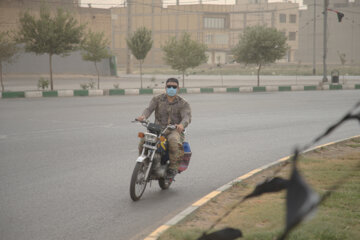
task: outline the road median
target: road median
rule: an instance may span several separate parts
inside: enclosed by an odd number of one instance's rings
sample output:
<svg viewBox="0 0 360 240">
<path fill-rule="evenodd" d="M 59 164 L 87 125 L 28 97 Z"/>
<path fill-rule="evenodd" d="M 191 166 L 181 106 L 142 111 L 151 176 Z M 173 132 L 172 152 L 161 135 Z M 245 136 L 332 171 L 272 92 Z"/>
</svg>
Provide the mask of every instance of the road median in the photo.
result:
<svg viewBox="0 0 360 240">
<path fill-rule="evenodd" d="M 140 89 L 120 89 L 95 89 L 85 90 L 81 89 L 69 90 L 40 91 L 8 91 L 0 92 L 0 98 L 6 99 L 9 98 L 17 98 L 62 97 L 71 97 L 76 96 L 80 97 L 89 96 L 109 96 L 132 95 L 155 95 L 165 93 L 165 89 L 154 89 L 150 88 Z M 200 94 L 223 93 L 228 93 L 271 92 L 305 91 L 314 90 L 351 90 L 355 89 L 360 90 L 360 84 L 349 85 L 331 84 L 320 86 L 312 85 L 302 86 L 298 85 L 280 86 L 259 86 L 250 87 L 252 86 L 238 87 L 217 87 L 213 88 L 209 87 L 205 88 L 180 88 L 180 94 Z"/>
<path fill-rule="evenodd" d="M 243 232 L 243 239 L 276 239 L 285 228 L 285 210 L 286 192 L 268 194 L 241 202 L 246 195 L 253 191 L 256 185 L 262 182 L 268 177 L 279 176 L 283 178 L 288 178 L 291 170 L 287 163 L 290 157 L 286 157 L 273 163 L 250 172 L 232 181 L 197 201 L 188 208 L 152 233 L 145 240 L 152 240 L 156 239 L 163 240 L 197 239 L 215 223 L 219 221 L 213 230 L 218 230 L 227 227 L 239 229 Z M 360 135 L 352 138 L 334 143 L 326 144 L 308 151 L 301 156 L 298 167 L 308 183 L 321 195 L 331 188 L 331 186 L 343 179 L 347 179 L 343 185 L 329 197 L 327 201 L 319 207 L 316 216 L 310 221 L 302 224 L 292 232 L 288 239 L 317 239 L 321 240 L 336 239 L 360 239 L 359 219 L 360 177 L 359 165 L 360 153 Z"/>
</svg>

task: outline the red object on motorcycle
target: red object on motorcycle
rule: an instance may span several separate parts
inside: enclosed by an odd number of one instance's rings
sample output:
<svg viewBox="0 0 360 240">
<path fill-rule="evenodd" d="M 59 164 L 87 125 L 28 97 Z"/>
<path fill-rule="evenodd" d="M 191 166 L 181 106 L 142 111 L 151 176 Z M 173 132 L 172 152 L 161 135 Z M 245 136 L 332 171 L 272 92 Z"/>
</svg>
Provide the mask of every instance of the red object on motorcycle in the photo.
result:
<svg viewBox="0 0 360 240">
<path fill-rule="evenodd" d="M 144 138 L 145 136 L 146 135 L 142 132 L 139 132 L 138 135 L 139 138 Z"/>
<path fill-rule="evenodd" d="M 184 171 L 188 168 L 190 161 L 192 153 L 190 147 L 189 143 L 188 142 L 184 142 L 183 144 L 184 150 L 184 156 L 182 160 L 180 162 L 178 169 L 179 173 Z"/>
</svg>

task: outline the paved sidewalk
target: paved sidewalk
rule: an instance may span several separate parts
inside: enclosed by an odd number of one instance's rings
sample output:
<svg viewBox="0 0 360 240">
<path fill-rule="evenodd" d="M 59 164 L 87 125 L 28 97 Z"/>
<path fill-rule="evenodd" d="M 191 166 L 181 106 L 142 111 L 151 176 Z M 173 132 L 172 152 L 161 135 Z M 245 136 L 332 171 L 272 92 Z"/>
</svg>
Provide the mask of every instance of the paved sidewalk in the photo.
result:
<svg viewBox="0 0 360 240">
<path fill-rule="evenodd" d="M 226 75 L 222 76 L 218 75 L 188 75 L 185 80 L 185 87 L 190 88 L 220 88 L 243 87 L 251 87 L 257 85 L 257 75 Z M 297 86 L 319 85 L 321 82 L 322 76 L 273 76 L 265 75 L 260 77 L 260 86 Z M 40 77 L 47 79 L 49 79 L 49 74 L 42 74 L 40 75 L 4 75 L 4 85 L 6 91 L 22 91 L 37 90 L 37 84 Z M 66 90 L 81 89 L 80 85 L 95 82 L 95 87 L 97 84 L 97 76 L 91 75 L 54 75 L 53 78 L 54 86 L 54 90 Z M 138 74 L 122 74 L 117 77 L 103 76 L 100 77 L 100 89 L 112 89 L 116 87 L 123 89 L 135 89 L 140 88 L 140 79 Z M 182 77 L 178 75 L 143 75 L 143 88 L 162 88 L 167 78 L 171 77 L 175 77 L 179 79 L 182 87 Z M 347 76 L 340 78 L 340 84 L 345 85 L 351 85 L 360 84 L 360 76 Z M 329 85 L 331 78 L 329 75 Z"/>
<path fill-rule="evenodd" d="M 151 89 L 153 88 L 137 89 L 124 89 L 116 88 L 118 89 L 78 90 L 66 90 L 44 91 L 16 91 L 0 92 L 0 98 L 22 98 L 45 97 L 62 97 L 85 96 L 97 96 L 132 95 L 155 94 L 160 94 L 165 92 L 165 88 L 159 88 Z M 213 88 L 209 87 L 203 88 L 180 88 L 180 94 L 209 93 L 231 93 L 254 92 L 265 92 L 288 91 L 304 91 L 327 90 L 345 90 L 360 89 L 360 84 L 349 84 L 345 85 L 339 84 L 326 84 L 322 85 L 292 85 L 270 86 L 250 87 L 221 87 Z"/>
</svg>

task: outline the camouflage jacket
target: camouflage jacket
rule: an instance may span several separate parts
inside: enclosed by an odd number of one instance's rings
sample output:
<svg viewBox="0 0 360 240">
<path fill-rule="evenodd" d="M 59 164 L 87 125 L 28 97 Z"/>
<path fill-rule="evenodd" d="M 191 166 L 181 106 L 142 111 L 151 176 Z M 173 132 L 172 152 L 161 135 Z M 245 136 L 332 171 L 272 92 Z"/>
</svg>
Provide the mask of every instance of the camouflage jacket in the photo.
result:
<svg viewBox="0 0 360 240">
<path fill-rule="evenodd" d="M 159 124 L 164 127 L 170 124 L 182 124 L 186 128 L 190 124 L 191 120 L 191 109 L 189 104 L 181 97 L 177 95 L 172 103 L 168 102 L 166 94 L 162 94 L 157 96 L 153 97 L 148 107 L 144 111 L 142 115 L 147 118 L 151 115 L 154 110 L 155 112 L 155 123 Z"/>
</svg>

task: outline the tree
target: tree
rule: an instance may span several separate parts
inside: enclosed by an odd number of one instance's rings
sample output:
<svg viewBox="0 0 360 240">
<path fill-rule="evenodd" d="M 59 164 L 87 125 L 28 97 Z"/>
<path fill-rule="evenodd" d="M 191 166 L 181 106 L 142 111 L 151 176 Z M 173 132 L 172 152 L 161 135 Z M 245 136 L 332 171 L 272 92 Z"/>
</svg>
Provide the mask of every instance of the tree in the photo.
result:
<svg viewBox="0 0 360 240">
<path fill-rule="evenodd" d="M 161 49 L 165 52 L 164 59 L 165 63 L 171 66 L 171 68 L 177 70 L 181 72 L 183 77 L 183 82 L 182 87 L 185 88 L 184 79 L 185 73 L 188 68 L 194 68 L 198 66 L 203 63 L 206 63 L 208 58 L 204 51 L 208 50 L 206 45 L 191 39 L 189 33 L 185 33 L 178 39 L 175 37 L 170 38 Z"/>
<path fill-rule="evenodd" d="M 272 63 L 281 58 L 285 55 L 288 48 L 285 35 L 274 28 L 269 28 L 262 26 L 247 27 L 244 32 L 240 37 L 240 39 L 236 46 L 232 50 L 235 61 L 239 63 L 242 62 L 246 64 L 255 64 L 258 66 L 257 77 L 257 86 L 261 85 L 260 84 L 260 73 L 261 67 L 268 63 Z"/>
<path fill-rule="evenodd" d="M 13 56 L 17 53 L 18 49 L 17 45 L 16 47 L 16 42 L 11 39 L 8 32 L 0 32 L 0 76 L 1 88 L 3 92 L 4 90 L 4 86 L 3 82 L 2 69 L 3 62 L 8 62 L 8 63 L 12 62 L 13 58 Z"/>
<path fill-rule="evenodd" d="M 21 14 L 20 17 L 20 27 L 17 38 L 18 41 L 25 44 L 25 51 L 29 52 L 33 52 L 38 55 L 47 54 L 49 55 L 49 62 L 50 76 L 51 90 L 53 90 L 52 63 L 52 55 L 58 55 L 65 56 L 78 48 L 81 41 L 82 40 L 84 25 L 78 25 L 77 20 L 67 12 L 62 9 L 58 8 L 54 17 L 52 17 L 49 9 L 45 5 L 41 5 L 39 19 L 29 13 L 28 11 Z"/>
<path fill-rule="evenodd" d="M 111 57 L 110 51 L 109 51 L 108 47 L 109 43 L 107 39 L 104 38 L 104 34 L 103 32 L 99 33 L 94 33 L 90 31 L 89 32 L 84 40 L 81 45 L 82 51 L 82 56 L 83 60 L 87 61 L 91 61 L 94 62 L 98 77 L 98 85 L 97 87 L 99 90 L 100 86 L 100 82 L 99 71 L 97 66 L 97 62 L 99 62 L 103 59 Z"/>
<path fill-rule="evenodd" d="M 127 40 L 127 44 L 132 53 L 139 62 L 140 66 L 140 72 L 141 88 L 143 88 L 142 75 L 142 65 L 148 53 L 152 47 L 153 42 L 152 37 L 152 32 L 144 27 L 137 29 Z"/>
</svg>

